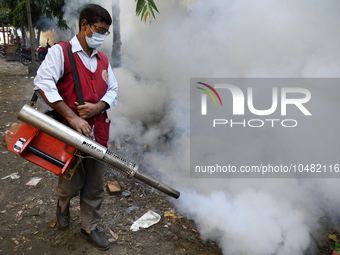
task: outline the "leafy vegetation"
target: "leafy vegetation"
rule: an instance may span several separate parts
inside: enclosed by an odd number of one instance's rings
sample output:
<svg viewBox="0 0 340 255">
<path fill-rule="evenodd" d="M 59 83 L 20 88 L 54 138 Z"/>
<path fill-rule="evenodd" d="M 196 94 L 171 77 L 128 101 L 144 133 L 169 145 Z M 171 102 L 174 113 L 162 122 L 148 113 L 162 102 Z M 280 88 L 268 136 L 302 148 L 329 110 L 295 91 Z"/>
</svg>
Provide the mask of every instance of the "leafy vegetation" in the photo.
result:
<svg viewBox="0 0 340 255">
<path fill-rule="evenodd" d="M 153 0 L 135 0 L 136 3 L 137 1 L 136 8 L 136 15 L 141 17 L 141 20 L 145 22 L 145 24 L 148 18 L 150 23 L 151 23 L 153 19 L 156 19 L 154 10 L 155 11 L 159 12 Z"/>
<path fill-rule="evenodd" d="M 38 28 L 39 22 L 38 22 L 43 16 L 51 20 L 56 19 L 57 23 L 57 27 L 62 30 L 68 29 L 67 23 L 63 17 L 64 13 L 62 8 L 66 2 L 63 0 L 30 0 L 32 21 L 34 27 Z M 27 18 L 27 7 L 26 0 L 0 0 L 0 25 L 6 25 L 11 24 L 19 27 L 23 25 L 26 29 L 28 25 Z M 159 12 L 155 3 L 153 0 L 135 0 L 136 4 L 136 15 L 141 17 L 141 20 L 146 23 L 147 20 L 151 21 L 156 18 L 155 12 L 159 13 Z"/>
</svg>

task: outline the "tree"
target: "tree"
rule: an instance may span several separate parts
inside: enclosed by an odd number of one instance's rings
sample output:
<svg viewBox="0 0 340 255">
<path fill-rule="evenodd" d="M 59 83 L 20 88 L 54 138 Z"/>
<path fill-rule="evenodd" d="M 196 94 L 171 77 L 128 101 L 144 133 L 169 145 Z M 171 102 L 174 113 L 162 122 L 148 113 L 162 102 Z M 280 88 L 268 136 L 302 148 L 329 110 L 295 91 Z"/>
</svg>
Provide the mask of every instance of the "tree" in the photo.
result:
<svg viewBox="0 0 340 255">
<path fill-rule="evenodd" d="M 46 16 L 47 18 L 51 20 L 56 18 L 57 20 L 57 27 L 62 30 L 70 29 L 68 28 L 66 20 L 63 19 L 64 12 L 62 10 L 63 5 L 65 4 L 64 0 L 54 0 L 50 1 L 46 1 L 43 6 L 43 12 Z"/>
<path fill-rule="evenodd" d="M 12 14 L 8 5 L 6 1 L 0 1 L 0 25 L 7 25 L 11 24 L 11 23 L 13 19 L 13 14 Z"/>
<path fill-rule="evenodd" d="M 121 45 L 120 26 L 120 21 L 119 17 L 120 11 L 119 4 L 119 0 L 113 0 L 112 5 L 113 26 L 113 42 L 111 54 L 111 63 L 112 67 L 119 67 L 121 64 Z"/>
<path fill-rule="evenodd" d="M 137 1 L 136 8 L 136 15 L 141 17 L 141 20 L 145 22 L 145 24 L 147 20 L 149 17 L 149 22 L 151 23 L 153 19 L 157 18 L 155 16 L 154 10 L 155 11 L 159 12 L 153 0 L 135 0 L 136 3 Z"/>
<path fill-rule="evenodd" d="M 16 26 L 21 28 L 22 32 L 23 40 L 25 40 L 25 31 L 28 27 L 27 8 L 26 0 L 2 0 L 1 3 L 4 6 L 9 10 L 9 14 L 7 20 L 8 24 Z M 33 27 L 38 30 L 37 38 L 40 36 L 40 31 L 45 28 L 43 22 L 39 22 L 40 18 L 43 16 L 42 11 L 41 3 L 37 0 L 31 0 L 31 5 L 32 23 Z M 38 41 L 35 46 L 38 46 Z M 35 40 L 35 33 L 33 33 Z"/>
<path fill-rule="evenodd" d="M 119 5 L 119 0 L 113 0 L 112 4 L 113 26 L 113 42 L 111 56 L 112 61 L 111 62 L 112 67 L 119 67 L 121 64 L 121 46 L 120 25 L 119 16 L 120 12 Z M 141 20 L 145 22 L 149 19 L 150 24 L 155 17 L 155 11 L 159 12 L 153 0 L 135 0 L 136 4 L 136 15 L 141 17 Z"/>
<path fill-rule="evenodd" d="M 31 6 L 32 23 L 34 28 L 38 31 L 37 38 L 40 38 L 40 32 L 49 28 L 44 26 L 46 22 L 41 22 L 45 17 L 51 20 L 56 19 L 58 28 L 62 30 L 69 29 L 67 22 L 64 18 L 63 6 L 65 5 L 65 0 L 30 0 Z M 0 0 L 0 11 L 1 9 L 0 20 L 1 23 L 6 21 L 23 29 L 28 28 L 26 0 Z M 113 26 L 113 44 L 111 56 L 112 56 L 112 66 L 116 67 L 120 66 L 120 53 L 121 45 L 120 28 L 119 15 L 120 11 L 119 6 L 119 0 L 112 0 Z M 136 15 L 141 17 L 142 21 L 151 23 L 155 18 L 155 12 L 159 12 L 156 5 L 153 0 L 135 0 L 136 4 Z M 24 31 L 22 31 L 24 36 Z"/>
</svg>

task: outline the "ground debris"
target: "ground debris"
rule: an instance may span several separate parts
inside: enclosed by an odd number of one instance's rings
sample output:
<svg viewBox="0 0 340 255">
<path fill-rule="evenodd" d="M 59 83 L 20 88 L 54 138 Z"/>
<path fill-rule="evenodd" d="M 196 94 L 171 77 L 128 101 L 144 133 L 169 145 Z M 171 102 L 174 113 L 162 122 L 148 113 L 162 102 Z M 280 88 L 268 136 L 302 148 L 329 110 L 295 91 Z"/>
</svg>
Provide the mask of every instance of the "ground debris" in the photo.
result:
<svg viewBox="0 0 340 255">
<path fill-rule="evenodd" d="M 183 216 L 178 215 L 177 217 L 174 213 L 164 212 L 164 216 L 166 217 L 170 217 L 175 219 L 179 218 L 183 218 Z"/>
<path fill-rule="evenodd" d="M 121 194 L 121 189 L 119 183 L 116 181 L 109 181 L 111 182 L 107 182 L 107 185 L 108 191 L 110 195 L 114 195 Z"/>
<path fill-rule="evenodd" d="M 35 186 L 39 183 L 42 178 L 40 177 L 33 177 L 24 185 Z"/>
<path fill-rule="evenodd" d="M 113 243 L 111 242 L 116 242 L 118 240 L 119 236 L 119 234 L 118 233 L 114 233 L 111 229 L 109 229 L 110 235 L 111 233 L 112 238 L 109 239 L 109 242 Z"/>
<path fill-rule="evenodd" d="M 332 234 L 334 235 L 331 234 L 327 237 L 330 237 L 328 238 L 336 242 L 337 243 L 339 243 L 339 241 L 336 235 Z"/>
<path fill-rule="evenodd" d="M 122 149 L 121 148 L 120 142 L 117 138 L 115 141 L 115 148 L 118 150 Z"/>
<path fill-rule="evenodd" d="M 127 214 L 128 213 L 130 213 L 132 211 L 137 210 L 140 208 L 137 206 L 132 206 L 126 209 Z"/>
<path fill-rule="evenodd" d="M 40 209 L 39 207 L 34 207 L 34 208 L 26 210 L 23 215 L 24 217 L 27 216 L 37 216 L 39 215 Z"/>
<path fill-rule="evenodd" d="M 21 244 L 19 242 L 16 238 L 12 238 L 13 242 L 17 245 Z"/>
<path fill-rule="evenodd" d="M 161 216 L 157 213 L 156 213 L 151 210 L 150 210 L 146 213 L 136 221 L 134 222 L 130 228 L 133 231 L 137 231 L 141 228 L 148 228 L 153 225 L 159 222 L 161 218 Z"/>
<path fill-rule="evenodd" d="M 51 227 L 49 228 L 54 228 L 56 226 L 56 222 L 54 220 L 49 226 Z"/>
<path fill-rule="evenodd" d="M 10 177 L 10 178 L 14 180 L 15 179 L 19 179 L 20 177 L 18 174 L 18 172 L 14 172 L 16 173 L 13 173 L 2 178 L 2 180 L 4 180 Z"/>
</svg>

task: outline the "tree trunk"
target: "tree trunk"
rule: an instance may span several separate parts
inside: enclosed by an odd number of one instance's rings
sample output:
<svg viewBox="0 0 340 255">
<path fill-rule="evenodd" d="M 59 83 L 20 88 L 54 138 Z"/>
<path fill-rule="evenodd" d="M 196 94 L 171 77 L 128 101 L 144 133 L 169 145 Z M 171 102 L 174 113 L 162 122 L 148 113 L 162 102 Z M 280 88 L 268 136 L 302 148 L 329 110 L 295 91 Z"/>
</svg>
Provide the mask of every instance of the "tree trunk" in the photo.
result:
<svg viewBox="0 0 340 255">
<path fill-rule="evenodd" d="M 26 33 L 25 29 L 23 25 L 21 25 L 21 34 L 22 32 L 21 39 L 21 46 L 26 46 Z"/>
<path fill-rule="evenodd" d="M 113 43 L 111 55 L 111 66 L 114 67 L 120 67 L 121 65 L 121 44 L 120 25 L 120 21 L 119 17 L 120 13 L 119 0 L 113 0 L 112 3 L 113 33 Z"/>
<path fill-rule="evenodd" d="M 33 41 L 32 46 L 34 50 L 36 47 L 36 31 L 35 26 L 34 28 L 32 24 L 32 35 L 29 36 L 32 36 L 32 43 Z"/>
<path fill-rule="evenodd" d="M 36 47 L 37 49 L 40 45 L 41 30 L 41 28 L 38 28 L 37 39 L 36 43 Z"/>
</svg>

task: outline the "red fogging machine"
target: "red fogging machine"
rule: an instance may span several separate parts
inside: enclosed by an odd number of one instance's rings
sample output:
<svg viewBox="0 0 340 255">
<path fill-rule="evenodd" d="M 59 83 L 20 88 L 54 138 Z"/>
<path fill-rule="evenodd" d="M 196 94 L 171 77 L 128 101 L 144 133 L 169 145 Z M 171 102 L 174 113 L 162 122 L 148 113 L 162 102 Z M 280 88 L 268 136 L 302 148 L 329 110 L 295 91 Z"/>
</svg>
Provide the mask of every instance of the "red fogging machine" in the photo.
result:
<svg viewBox="0 0 340 255">
<path fill-rule="evenodd" d="M 133 177 L 177 199 L 180 195 L 180 192 L 139 171 L 138 165 L 131 161 L 109 150 L 105 147 L 90 139 L 45 114 L 40 112 L 25 104 L 16 118 L 24 122 L 22 125 L 18 124 L 12 126 L 10 130 L 7 130 L 4 139 L 3 144 L 7 149 L 36 164 L 60 176 L 67 177 L 70 172 L 74 171 L 80 161 L 80 152 L 84 153 L 105 164 L 110 168 L 123 174 L 129 178 Z"/>
</svg>

